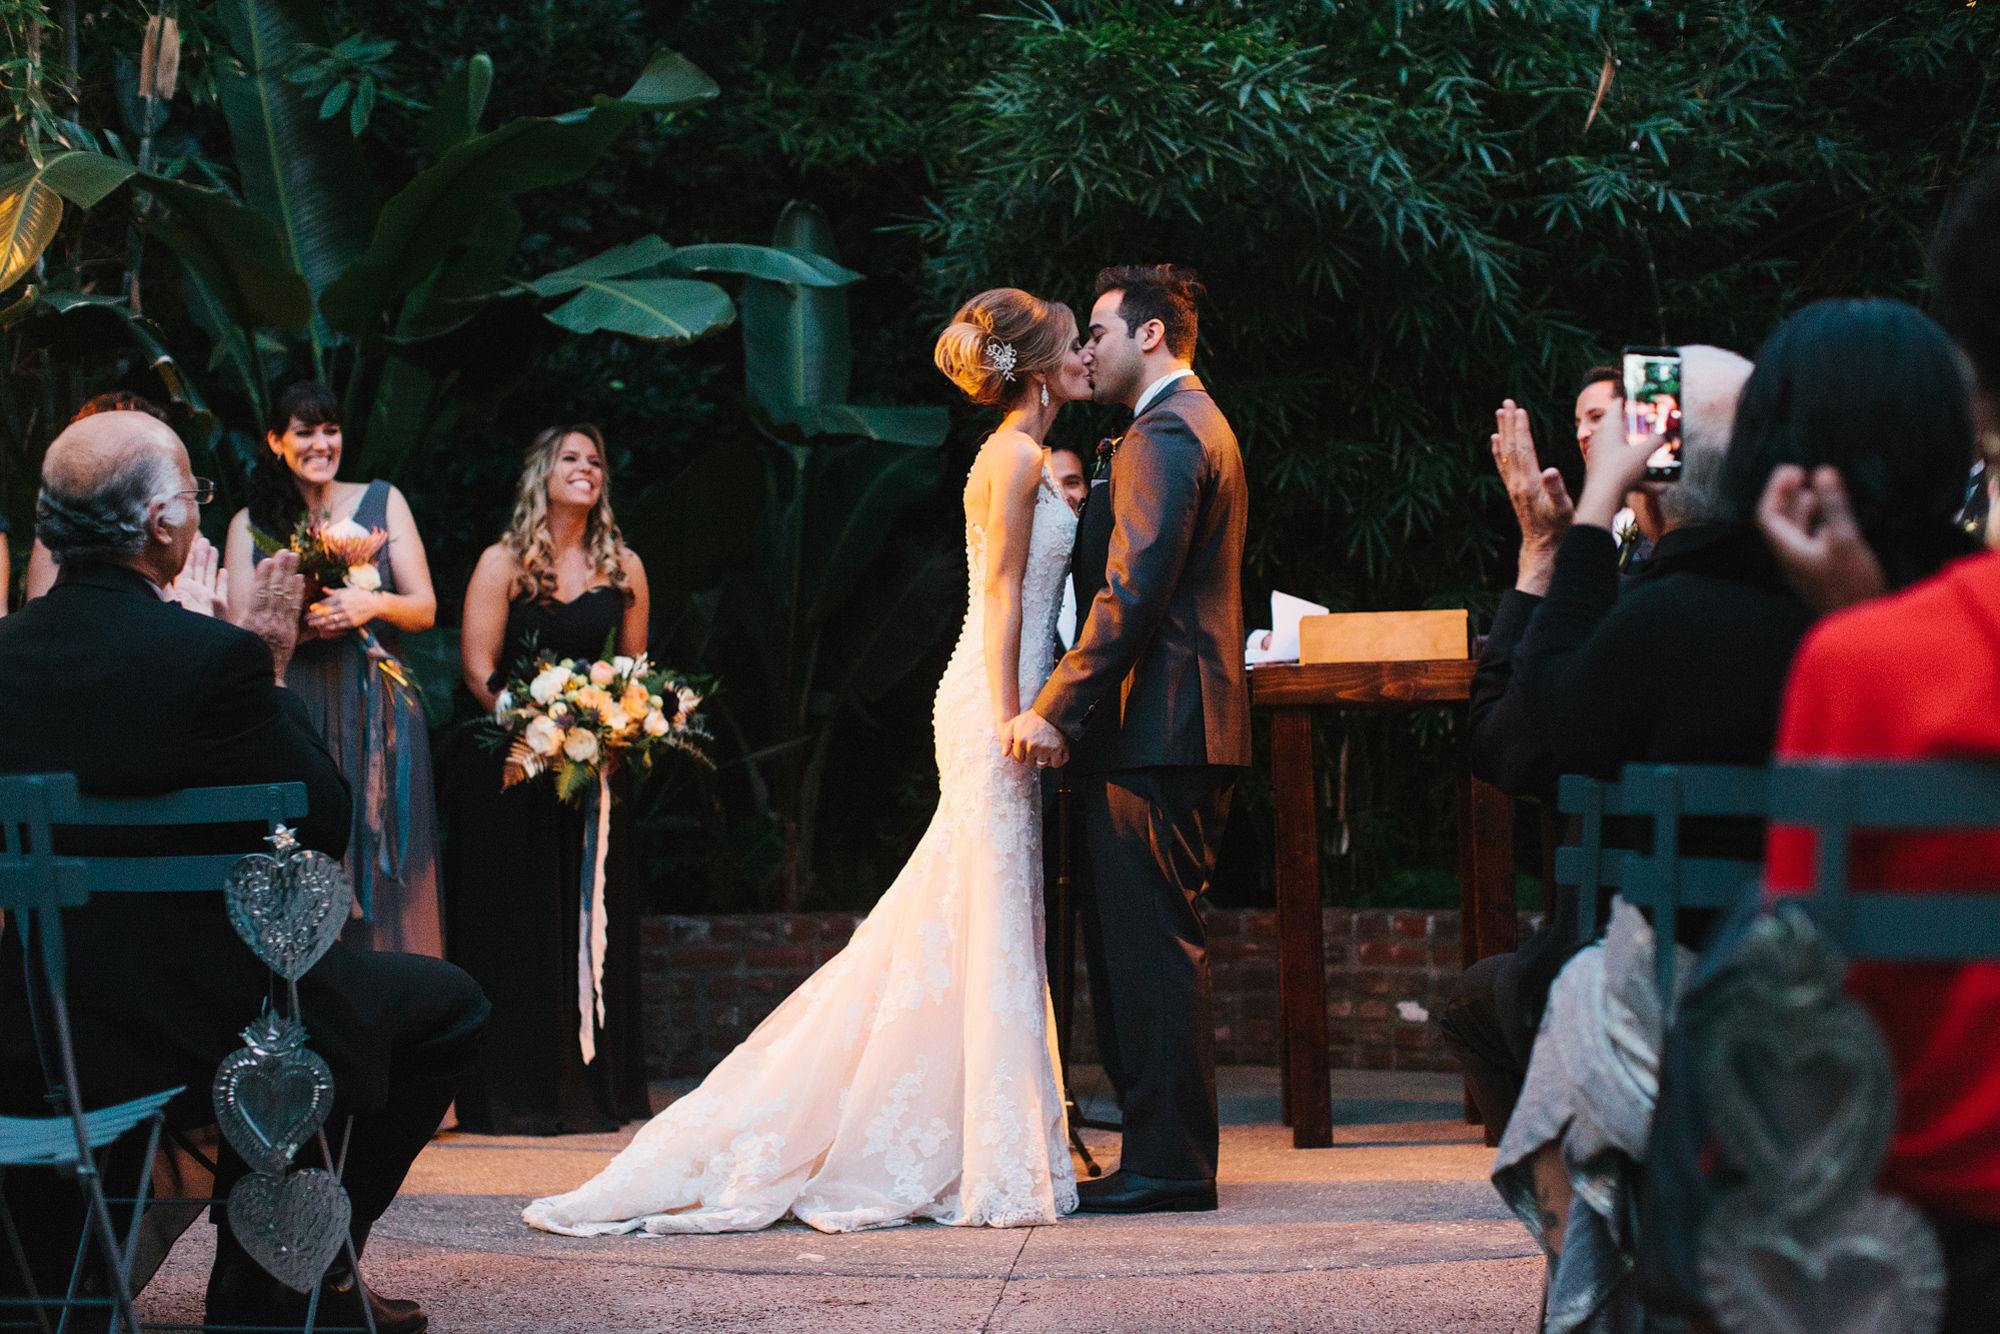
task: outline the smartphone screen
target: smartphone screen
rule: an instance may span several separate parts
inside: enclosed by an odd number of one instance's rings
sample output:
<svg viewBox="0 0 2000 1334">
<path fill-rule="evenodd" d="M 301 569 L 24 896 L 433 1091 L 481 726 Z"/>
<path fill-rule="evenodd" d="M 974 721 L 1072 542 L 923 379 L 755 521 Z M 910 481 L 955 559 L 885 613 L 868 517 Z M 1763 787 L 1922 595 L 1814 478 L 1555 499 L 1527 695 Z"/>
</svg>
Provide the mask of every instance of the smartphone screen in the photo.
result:
<svg viewBox="0 0 2000 1334">
<path fill-rule="evenodd" d="M 1636 445 L 1651 437 L 1660 437 L 1661 443 L 1647 460 L 1646 479 L 1669 481 L 1679 478 L 1682 462 L 1681 359 L 1676 349 L 1660 347 L 1626 347 L 1623 352 L 1624 407 L 1627 442 Z"/>
</svg>

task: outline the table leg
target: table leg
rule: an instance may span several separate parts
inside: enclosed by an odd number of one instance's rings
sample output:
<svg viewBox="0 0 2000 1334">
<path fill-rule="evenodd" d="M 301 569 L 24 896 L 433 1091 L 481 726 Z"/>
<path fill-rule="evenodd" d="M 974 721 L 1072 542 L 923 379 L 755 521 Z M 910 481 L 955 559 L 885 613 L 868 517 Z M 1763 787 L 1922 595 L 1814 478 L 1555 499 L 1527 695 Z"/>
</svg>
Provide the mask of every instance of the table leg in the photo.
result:
<svg viewBox="0 0 2000 1334">
<path fill-rule="evenodd" d="M 1289 1111 L 1295 1149 L 1332 1146 L 1326 1017 L 1324 936 L 1320 897 L 1315 778 L 1312 754 L 1312 713 L 1309 707 L 1283 707 L 1273 710 L 1271 738 L 1275 818 L 1281 1024 L 1285 1035 L 1285 1107 Z"/>
<path fill-rule="evenodd" d="M 1513 802 L 1504 792 L 1472 775 L 1469 766 L 1462 762 L 1457 782 L 1462 965 L 1468 968 L 1482 958 L 1516 949 L 1517 942 L 1512 830 Z M 1476 1103 L 1469 1075 L 1464 1085 L 1465 1117 L 1468 1124 L 1482 1124 L 1484 1120 Z M 1489 1147 L 1497 1145 L 1501 1126 L 1485 1125 L 1485 1138 Z"/>
<path fill-rule="evenodd" d="M 1457 827 L 1458 874 L 1460 893 L 1461 967 L 1466 968 L 1478 959 L 1478 918 L 1476 890 L 1475 827 L 1471 795 L 1473 781 L 1468 761 L 1462 757 L 1455 780 L 1455 800 Z M 1479 1125 L 1483 1121 L 1469 1073 L 1465 1076 L 1462 1094 L 1464 1121 L 1470 1125 Z"/>
</svg>

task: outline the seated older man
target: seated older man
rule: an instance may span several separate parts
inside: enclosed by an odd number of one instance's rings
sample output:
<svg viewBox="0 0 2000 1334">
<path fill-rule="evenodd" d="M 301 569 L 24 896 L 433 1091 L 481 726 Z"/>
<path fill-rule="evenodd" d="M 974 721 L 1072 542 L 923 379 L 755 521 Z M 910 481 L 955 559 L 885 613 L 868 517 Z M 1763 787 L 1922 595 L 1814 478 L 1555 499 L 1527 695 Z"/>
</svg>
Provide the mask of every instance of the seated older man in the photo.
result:
<svg viewBox="0 0 2000 1334">
<path fill-rule="evenodd" d="M 1623 761 L 1663 756 L 1626 733 L 1695 711 L 1681 735 L 1663 739 L 1667 751 L 1730 744 L 1701 734 L 1704 715 L 1725 731 L 1730 724 L 1720 711 L 1700 713 L 1715 684 L 1681 677 L 1667 693 L 1633 675 L 1585 697 L 1566 698 L 1573 685 L 1549 686 L 1552 662 L 1559 671 L 1615 604 L 1633 596 L 1643 614 L 1670 575 L 1737 564 L 1747 536 L 1734 526 L 1720 483 L 1739 394 L 1752 368 L 1748 361 L 1726 350 L 1698 345 L 1682 348 L 1685 407 L 1682 478 L 1657 495 L 1664 534 L 1641 576 L 1620 582 L 1621 552 L 1612 531 L 1614 512 L 1626 497 L 1615 485 L 1600 485 L 1583 531 L 1571 534 L 1576 512 L 1557 470 L 1540 466 L 1525 413 L 1509 400 L 1498 412 L 1492 451 L 1523 530 L 1516 585 L 1502 599 L 1475 675 L 1470 708 L 1472 770 L 1509 793 L 1552 799 L 1558 774 L 1585 769 L 1616 775 Z M 1440 1020 L 1444 1044 L 1466 1067 L 1489 1134 L 1497 1135 L 1513 1114 L 1550 983 L 1575 948 L 1576 905 L 1572 894 L 1553 905 L 1546 927 L 1516 952 L 1491 956 L 1464 973 Z M 1782 668 L 1804 620 L 1781 617 L 1769 625 L 1776 639 L 1765 703 L 1766 728 L 1734 751 L 1753 760 L 1767 752 Z M 1567 553 L 1569 579 L 1552 624 L 1544 624 L 1560 551 Z M 1746 578 L 1768 570 L 1770 562 L 1751 559 Z M 1734 659 L 1717 659 L 1713 671 L 1726 673 Z"/>
<path fill-rule="evenodd" d="M 85 792 L 141 795 L 198 786 L 295 781 L 307 785 L 311 809 L 299 832 L 306 845 L 339 856 L 347 840 L 351 810 L 348 788 L 298 702 L 282 688 L 302 595 L 295 559 L 280 555 L 260 568 L 254 633 L 164 600 L 193 547 L 205 485 L 191 475 L 185 449 L 169 427 L 139 412 L 108 412 L 74 423 L 50 446 L 43 467 L 37 531 L 65 572 L 58 586 L 0 624 L 0 772 L 73 772 Z M 182 1130 L 212 1123 L 208 1092 L 216 1069 L 270 995 L 271 975 L 233 932 L 219 888 L 211 893 L 107 895 L 63 914 L 69 957 L 67 991 L 83 1098 L 92 1107 L 182 1085 L 167 1115 Z M 299 983 L 310 1044 L 329 1061 L 337 1084 L 331 1127 L 355 1116 L 344 1178 L 352 1202 L 355 1254 L 441 1119 L 472 1056 L 489 1007 L 476 985 L 459 968 L 431 958 L 352 952 L 337 944 Z M 4 1184 L 14 1218 L 35 1220 L 23 1234 L 41 1291 L 63 1290 L 82 1224 L 79 1192 L 52 1173 L 12 1169 Z M 47 1114 L 28 1010 L 19 925 L 11 920 L 0 948 L 0 1112 Z M 241 1250 L 218 1207 L 217 1255 L 207 1294 L 210 1324 L 299 1324 L 307 1301 L 270 1278 Z M 320 1323 L 362 1325 L 359 1285 L 343 1259 L 322 1285 Z M 374 1325 L 383 1334 L 414 1334 L 428 1324 L 418 1306 L 369 1295 Z M 168 830 L 134 852 L 202 847 L 202 830 Z M 223 1145 L 216 1195 L 248 1169 Z M 225 836 L 224 849 L 260 850 L 261 827 Z M 113 1195 L 131 1195 L 132 1180 L 114 1163 Z"/>
</svg>

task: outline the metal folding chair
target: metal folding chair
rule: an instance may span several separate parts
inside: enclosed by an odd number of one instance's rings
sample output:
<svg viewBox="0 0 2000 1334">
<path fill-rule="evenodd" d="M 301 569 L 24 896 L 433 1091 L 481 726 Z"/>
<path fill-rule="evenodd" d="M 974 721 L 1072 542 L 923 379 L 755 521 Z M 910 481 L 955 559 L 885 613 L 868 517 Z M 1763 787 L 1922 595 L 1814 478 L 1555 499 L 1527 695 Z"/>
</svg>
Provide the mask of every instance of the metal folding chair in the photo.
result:
<svg viewBox="0 0 2000 1334">
<path fill-rule="evenodd" d="M 1597 903 L 1600 887 L 1614 888 L 1633 906 L 1651 909 L 1655 941 L 1674 941 L 1678 912 L 1684 908 L 1730 908 L 1756 889 L 1762 861 L 1683 856 L 1681 823 L 1684 817 L 1763 817 L 1768 814 L 1767 770 L 1733 765 L 1626 765 L 1620 782 L 1610 783 L 1580 775 L 1564 775 L 1559 782 L 1559 809 L 1581 817 L 1581 844 L 1557 848 L 1555 866 L 1556 883 L 1578 887 L 1578 943 L 1592 942 L 1598 934 Z M 1603 847 L 1603 823 L 1605 816 L 1641 816 L 1652 820 L 1653 838 L 1651 853 Z M 1674 950 L 1662 947 L 1655 950 L 1656 980 L 1663 1002 L 1673 994 Z"/>
<path fill-rule="evenodd" d="M 55 1116 L 30 1118 L 0 1117 L 0 1175 L 10 1166 L 57 1166 L 73 1171 L 86 1200 L 86 1224 L 66 1292 L 59 1297 L 38 1294 L 20 1237 L 19 1225 L 0 1197 L 0 1222 L 11 1262 L 19 1268 L 27 1297 L 7 1301 L 6 1306 L 31 1308 L 44 1331 L 50 1331 L 49 1312 L 54 1308 L 64 1329 L 75 1309 L 112 1307 L 111 1330 L 138 1329 L 129 1282 L 144 1195 L 164 1124 L 162 1109 L 180 1088 L 88 1112 L 78 1076 L 66 998 L 66 966 L 60 910 L 81 905 L 88 899 L 89 877 L 81 860 L 53 855 L 51 826 L 76 821 L 82 807 L 73 775 L 0 776 L 0 908 L 15 916 L 14 928 L 21 938 L 31 1022 Z M 122 1243 L 117 1235 L 94 1153 L 143 1122 L 150 1123 L 139 1197 L 133 1203 L 132 1222 Z M 107 1296 L 88 1295 L 81 1289 L 91 1246 L 98 1249 Z"/>
<path fill-rule="evenodd" d="M 113 797 L 77 794 L 73 777 L 60 774 L 52 778 L 0 779 L 0 784 L 41 782 L 64 785 L 65 803 L 46 823 L 75 827 L 138 827 L 260 824 L 273 833 L 281 823 L 295 823 L 309 813 L 306 787 L 298 782 L 189 789 L 157 796 Z M 61 889 L 60 906 L 80 906 L 90 894 L 217 892 L 245 854 L 231 852 L 136 857 L 81 855 L 52 859 Z M 152 1111 L 157 1124 L 136 1197 L 101 1198 L 98 1204 L 131 1204 L 134 1214 L 121 1257 L 121 1276 L 128 1275 L 151 1175 L 153 1155 L 165 1120 L 157 1110 L 178 1090 L 157 1097 Z M 200 1330 L 204 1326 L 136 1323 L 128 1291 L 121 1313 L 132 1330 Z M 318 1139 L 328 1170 L 340 1177 L 346 1146 L 336 1158 L 322 1129 Z M 180 1149 L 214 1172 L 218 1166 L 183 1138 L 167 1130 Z M 317 1292 L 310 1299 L 304 1331 L 312 1334 L 318 1301 Z M 227 1201 L 218 1197 L 177 1200 L 182 1205 L 213 1205 Z M 60 952 L 59 916 L 51 911 L 46 918 L 56 922 L 56 948 Z M 47 850 L 46 834 L 31 846 Z M 296 1014 L 297 994 L 293 983 L 290 998 Z M 58 968 L 55 995 L 62 995 Z"/>
<path fill-rule="evenodd" d="M 1860 831 L 2000 831 L 2000 764 L 1959 761 L 1786 761 L 1770 770 L 1769 805 L 1773 823 L 1809 827 L 1816 833 L 1814 891 L 1802 904 L 1817 926 L 1848 958 L 1877 961 L 1954 962 L 2000 958 L 2000 866 L 1980 884 L 1930 887 L 1921 892 L 1881 892 L 1881 886 L 1854 887 L 1851 882 L 1852 836 Z"/>
</svg>

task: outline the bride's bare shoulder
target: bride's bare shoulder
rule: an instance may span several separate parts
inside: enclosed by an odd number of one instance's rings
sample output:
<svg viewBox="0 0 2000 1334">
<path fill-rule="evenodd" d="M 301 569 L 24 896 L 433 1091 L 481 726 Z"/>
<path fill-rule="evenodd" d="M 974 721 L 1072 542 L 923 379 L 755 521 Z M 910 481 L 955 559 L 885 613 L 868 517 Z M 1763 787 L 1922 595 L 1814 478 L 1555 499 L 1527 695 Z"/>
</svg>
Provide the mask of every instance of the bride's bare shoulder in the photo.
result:
<svg viewBox="0 0 2000 1334">
<path fill-rule="evenodd" d="M 1002 430 L 992 433 L 981 445 L 975 469 L 986 469 L 993 478 L 1019 485 L 1025 478 L 1030 484 L 1039 474 L 1044 454 L 1043 447 L 1031 436 L 1021 431 Z"/>
</svg>

